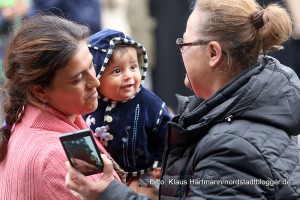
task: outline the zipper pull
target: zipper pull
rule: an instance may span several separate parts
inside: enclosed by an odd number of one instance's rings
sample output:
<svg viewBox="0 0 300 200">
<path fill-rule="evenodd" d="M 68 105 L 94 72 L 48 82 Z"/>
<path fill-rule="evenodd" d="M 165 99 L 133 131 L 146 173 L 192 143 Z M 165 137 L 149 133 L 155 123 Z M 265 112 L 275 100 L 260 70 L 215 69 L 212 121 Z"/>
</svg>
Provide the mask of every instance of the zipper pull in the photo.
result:
<svg viewBox="0 0 300 200">
<path fill-rule="evenodd" d="M 233 115 L 230 115 L 226 117 L 225 120 L 229 122 L 230 124 L 232 121 Z"/>
</svg>

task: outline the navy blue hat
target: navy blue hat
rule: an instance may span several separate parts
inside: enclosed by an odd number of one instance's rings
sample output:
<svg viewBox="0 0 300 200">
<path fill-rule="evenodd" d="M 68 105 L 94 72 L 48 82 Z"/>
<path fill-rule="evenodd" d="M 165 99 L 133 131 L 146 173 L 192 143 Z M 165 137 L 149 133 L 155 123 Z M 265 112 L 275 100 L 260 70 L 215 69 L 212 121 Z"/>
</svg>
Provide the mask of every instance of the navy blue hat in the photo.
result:
<svg viewBox="0 0 300 200">
<path fill-rule="evenodd" d="M 141 86 L 144 81 L 146 74 L 148 65 L 147 58 L 147 54 L 145 48 L 140 44 L 136 42 L 129 37 L 127 36 L 123 33 L 122 32 L 110 29 L 105 29 L 103 30 L 98 32 L 92 35 L 88 38 L 88 43 L 89 49 L 91 53 L 93 56 L 93 63 L 94 63 L 97 76 L 99 80 L 112 54 L 116 44 L 126 44 L 131 45 L 137 48 L 142 54 L 141 54 L 143 58 L 141 59 L 137 59 L 142 61 L 142 63 L 140 63 L 139 62 L 142 73 L 142 75 Z"/>
</svg>

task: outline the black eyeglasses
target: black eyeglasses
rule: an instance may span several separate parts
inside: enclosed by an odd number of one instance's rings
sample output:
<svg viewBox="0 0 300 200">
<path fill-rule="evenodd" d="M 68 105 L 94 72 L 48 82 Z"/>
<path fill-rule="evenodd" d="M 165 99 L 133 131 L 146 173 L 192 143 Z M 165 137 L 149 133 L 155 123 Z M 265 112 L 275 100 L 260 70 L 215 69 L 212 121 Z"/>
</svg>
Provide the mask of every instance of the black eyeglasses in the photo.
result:
<svg viewBox="0 0 300 200">
<path fill-rule="evenodd" d="M 182 54 L 183 50 L 184 45 L 185 46 L 189 46 L 202 45 L 207 45 L 210 41 L 199 40 L 195 42 L 184 43 L 184 42 L 183 38 L 177 38 L 176 43 L 176 45 L 178 49 Z"/>
<path fill-rule="evenodd" d="M 204 45 L 206 45 L 211 41 L 199 40 L 194 42 L 184 43 L 184 42 L 183 38 L 177 38 L 176 43 L 176 45 L 178 49 L 182 54 L 183 51 L 183 47 L 186 46 Z M 222 49 L 221 49 L 223 54 L 227 55 L 227 53 Z"/>
</svg>

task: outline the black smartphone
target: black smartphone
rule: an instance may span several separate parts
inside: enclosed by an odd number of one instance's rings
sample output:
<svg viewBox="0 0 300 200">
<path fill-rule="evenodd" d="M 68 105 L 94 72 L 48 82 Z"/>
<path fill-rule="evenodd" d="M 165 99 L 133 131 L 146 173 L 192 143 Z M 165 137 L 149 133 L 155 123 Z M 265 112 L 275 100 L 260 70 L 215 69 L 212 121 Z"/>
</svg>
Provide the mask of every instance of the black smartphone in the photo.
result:
<svg viewBox="0 0 300 200">
<path fill-rule="evenodd" d="M 59 137 L 67 156 L 69 161 L 72 166 L 86 176 L 103 172 L 103 163 L 102 159 L 100 155 L 101 153 L 97 146 L 90 130 L 91 129 L 86 129 L 82 130 L 63 134 L 62 133 Z"/>
</svg>

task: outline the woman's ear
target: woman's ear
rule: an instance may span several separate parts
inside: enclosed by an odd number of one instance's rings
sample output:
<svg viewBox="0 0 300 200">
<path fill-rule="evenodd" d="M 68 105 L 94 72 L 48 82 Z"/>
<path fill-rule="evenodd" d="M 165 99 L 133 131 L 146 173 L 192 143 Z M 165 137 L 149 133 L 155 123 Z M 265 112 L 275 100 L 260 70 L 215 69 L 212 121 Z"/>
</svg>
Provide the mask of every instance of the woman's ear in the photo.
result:
<svg viewBox="0 0 300 200">
<path fill-rule="evenodd" d="M 40 85 L 32 85 L 30 88 L 30 90 L 34 96 L 40 100 L 40 101 L 45 103 L 46 101 L 47 103 L 47 95 L 45 89 Z"/>
<path fill-rule="evenodd" d="M 219 65 L 221 62 L 223 54 L 222 53 L 222 49 L 219 43 L 215 41 L 211 41 L 208 45 L 209 55 L 209 59 L 210 59 L 209 63 L 211 67 L 215 67 L 219 66 Z"/>
</svg>

